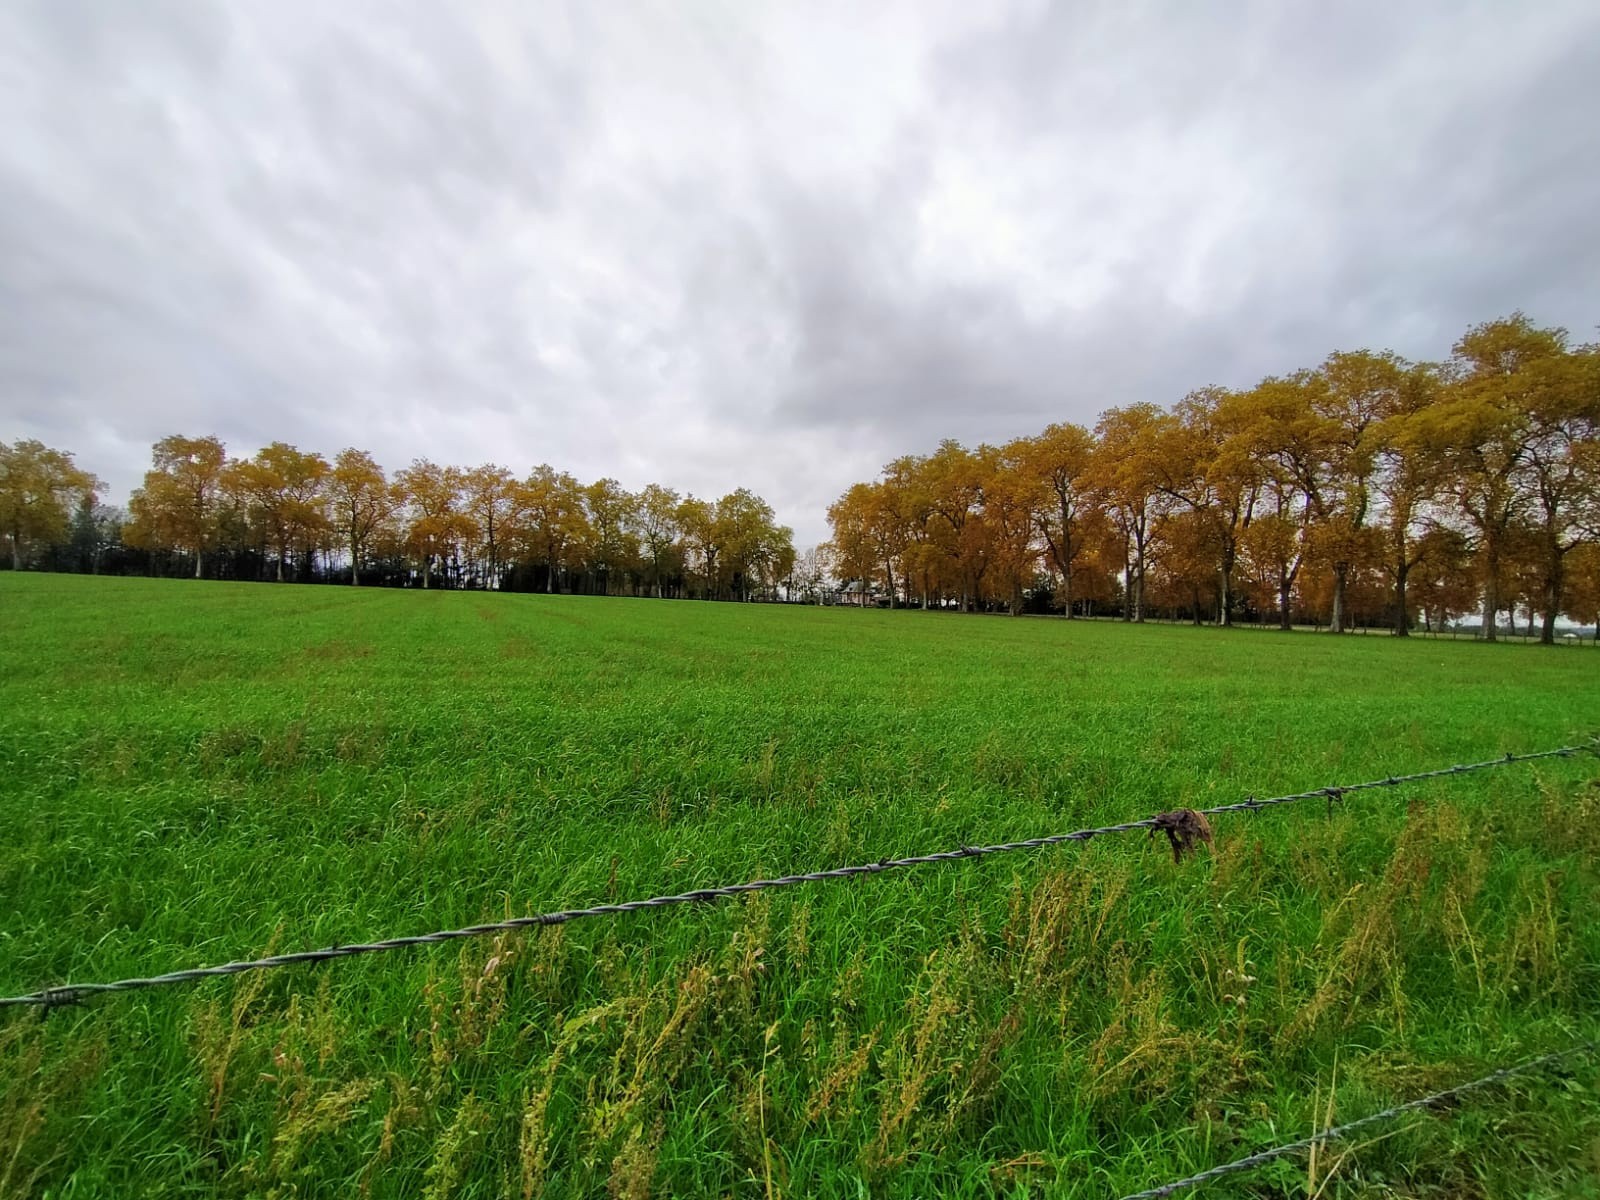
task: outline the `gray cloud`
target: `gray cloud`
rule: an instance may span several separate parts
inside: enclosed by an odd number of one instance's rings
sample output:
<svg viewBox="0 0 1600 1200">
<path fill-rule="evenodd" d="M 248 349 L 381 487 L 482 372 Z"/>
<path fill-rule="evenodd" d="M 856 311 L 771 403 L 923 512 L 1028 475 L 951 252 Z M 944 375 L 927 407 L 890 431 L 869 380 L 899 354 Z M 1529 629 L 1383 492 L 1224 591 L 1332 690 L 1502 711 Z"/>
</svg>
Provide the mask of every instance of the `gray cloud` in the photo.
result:
<svg viewBox="0 0 1600 1200">
<path fill-rule="evenodd" d="M 1592 337 L 1600 250 L 1590 231 L 1600 200 L 1600 14 L 1589 4 L 1284 6 L 899 4 L 778 9 L 729 4 L 531 7 L 504 0 L 234 6 L 38 0 L 0 7 L 0 81 L 10 112 L 0 173 L 0 437 L 35 436 L 73 451 L 122 497 L 144 469 L 150 441 L 171 432 L 216 432 L 241 454 L 277 437 L 330 453 L 356 443 L 396 467 L 416 457 L 559 467 L 712 494 L 752 485 L 810 542 L 824 535 L 823 508 L 847 483 L 944 436 L 996 440 L 1141 399 L 1167 402 L 1209 381 L 1240 385 L 1360 344 L 1437 357 L 1468 324 L 1517 308 Z"/>
</svg>

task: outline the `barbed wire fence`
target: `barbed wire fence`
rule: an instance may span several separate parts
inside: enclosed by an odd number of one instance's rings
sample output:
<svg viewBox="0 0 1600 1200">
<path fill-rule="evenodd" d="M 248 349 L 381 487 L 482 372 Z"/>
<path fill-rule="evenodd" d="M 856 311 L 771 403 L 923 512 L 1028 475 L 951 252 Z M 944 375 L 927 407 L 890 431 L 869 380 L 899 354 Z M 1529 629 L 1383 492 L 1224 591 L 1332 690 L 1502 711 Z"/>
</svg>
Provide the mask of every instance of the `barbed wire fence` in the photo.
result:
<svg viewBox="0 0 1600 1200">
<path fill-rule="evenodd" d="M 1408 1102 L 1402 1103 L 1298 1140 L 1260 1151 L 1225 1164 L 1142 1191 L 1124 1196 L 1121 1200 L 1158 1200 L 1230 1175 L 1254 1169 L 1277 1159 L 1304 1151 L 1328 1142 L 1343 1140 L 1360 1130 L 1397 1118 L 1407 1113 L 1432 1108 L 1478 1090 L 1582 1056 L 1594 1055 L 1600 1048 L 1595 1041 L 1584 1041 L 1573 1046 L 1494 1071 L 1482 1077 Z"/>
<path fill-rule="evenodd" d="M 101 983 L 72 983 L 0 998 L 0 1007 L 34 1007 L 46 1012 L 96 996 L 194 982 L 246 972 L 309 964 L 519 930 L 564 924 L 574 920 L 732 898 L 760 891 L 881 873 L 899 869 L 1092 840 L 1100 836 L 1145 831 L 1148 838 L 1164 832 L 1177 859 L 1198 841 L 1212 841 L 1207 818 L 1323 798 L 1331 807 L 1353 793 L 1473 773 L 1511 764 L 1590 753 L 1600 756 L 1600 737 L 1584 745 L 1571 745 L 1355 783 L 1330 786 L 1268 798 L 1255 798 L 1199 810 L 1183 808 L 1128 822 L 1003 843 L 975 846 L 720 886 L 620 903 L 554 911 L 437 932 L 279 955 Z M 1600 1043 L 1591 1040 L 1493 1071 L 1481 1077 L 1148 1189 L 1124 1196 L 1122 1200 L 1158 1200 L 1329 1142 L 1341 1141 L 1362 1130 L 1410 1113 L 1435 1108 L 1467 1094 L 1580 1057 L 1600 1054 Z"/>
<path fill-rule="evenodd" d="M 0 996 L 0 1007 L 33 1006 L 45 1011 L 82 1002 L 88 997 L 182 984 L 248 972 L 324 962 L 518 930 L 559 925 L 578 920 L 738 897 L 749 893 L 877 874 L 901 869 L 1092 840 L 1098 837 L 1143 831 L 1149 836 L 1165 832 L 1177 857 L 1197 838 L 1210 841 L 1210 829 L 1203 819 L 1323 798 L 1330 806 L 1353 793 L 1478 772 L 1517 763 L 1600 752 L 1600 738 L 1585 745 L 1572 745 L 1429 770 L 1260 799 L 1254 798 L 1200 810 L 1180 809 L 1128 822 L 1015 841 L 957 849 L 706 888 L 625 902 L 562 910 L 422 934 L 264 957 L 107 982 L 62 984 L 19 995 Z"/>
</svg>

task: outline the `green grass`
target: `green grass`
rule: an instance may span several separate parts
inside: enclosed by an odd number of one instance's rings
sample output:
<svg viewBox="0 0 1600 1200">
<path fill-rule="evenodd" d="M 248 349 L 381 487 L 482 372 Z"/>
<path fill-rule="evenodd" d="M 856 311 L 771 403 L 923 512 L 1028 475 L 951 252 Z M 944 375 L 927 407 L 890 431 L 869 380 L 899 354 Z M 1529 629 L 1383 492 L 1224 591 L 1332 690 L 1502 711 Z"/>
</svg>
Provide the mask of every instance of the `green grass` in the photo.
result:
<svg viewBox="0 0 1600 1200">
<path fill-rule="evenodd" d="M 1309 1131 L 1332 1086 L 1336 1120 L 1354 1117 L 1600 1030 L 1600 794 L 1586 756 L 1219 820 L 1215 852 L 1175 865 L 1165 847 L 1131 836 L 488 939 L 114 997 L 51 1013 L 0 1010 L 0 1196 L 1102 1196 L 1122 1194 Z M 776 607 L 0 575 L 0 993 L 133 975 L 1070 828 L 1563 744 L 1600 728 L 1600 660 L 1586 650 Z M 1475 1097 L 1447 1117 L 1410 1117 L 1342 1159 L 1320 1195 L 1600 1196 L 1600 1070 L 1592 1062 Z M 1206 1195 L 1302 1195 L 1307 1165 L 1290 1159 Z"/>
</svg>

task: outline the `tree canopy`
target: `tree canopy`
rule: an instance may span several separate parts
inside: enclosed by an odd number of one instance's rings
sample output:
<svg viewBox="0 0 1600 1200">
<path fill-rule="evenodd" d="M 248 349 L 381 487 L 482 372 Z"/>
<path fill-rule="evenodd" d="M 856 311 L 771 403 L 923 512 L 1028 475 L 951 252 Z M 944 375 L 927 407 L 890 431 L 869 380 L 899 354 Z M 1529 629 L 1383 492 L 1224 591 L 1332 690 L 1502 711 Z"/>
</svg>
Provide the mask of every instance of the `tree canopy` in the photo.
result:
<svg viewBox="0 0 1600 1200">
<path fill-rule="evenodd" d="M 1228 625 L 1241 614 L 1273 614 L 1283 627 L 1308 618 L 1345 631 L 1356 613 L 1383 617 L 1402 635 L 1419 619 L 1432 625 L 1476 607 L 1486 637 L 1495 638 L 1500 614 L 1520 610 L 1541 615 L 1546 642 L 1568 603 L 1571 562 L 1587 569 L 1600 518 L 1600 349 L 1570 345 L 1565 330 L 1538 328 L 1520 313 L 1469 329 L 1442 363 L 1411 363 L 1388 351 L 1335 352 L 1318 366 L 1264 379 L 1250 389 L 1202 388 L 1166 408 L 1145 401 L 1106 410 L 1092 430 L 1063 422 L 1001 446 L 966 447 L 948 439 L 927 455 L 896 457 L 877 480 L 853 484 L 828 511 L 839 573 L 900 605 L 1056 610 L 1069 617 L 1112 608 L 1130 621 L 1142 621 L 1152 606 Z"/>
</svg>

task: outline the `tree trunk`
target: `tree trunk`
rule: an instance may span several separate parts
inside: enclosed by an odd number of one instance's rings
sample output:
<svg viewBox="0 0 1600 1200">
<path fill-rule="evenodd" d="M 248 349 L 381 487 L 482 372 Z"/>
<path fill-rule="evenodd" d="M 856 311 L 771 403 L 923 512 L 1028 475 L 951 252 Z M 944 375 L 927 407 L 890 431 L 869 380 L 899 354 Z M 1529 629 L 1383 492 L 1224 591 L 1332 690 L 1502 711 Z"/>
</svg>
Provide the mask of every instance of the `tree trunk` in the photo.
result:
<svg viewBox="0 0 1600 1200">
<path fill-rule="evenodd" d="M 1125 533 L 1124 540 L 1124 590 L 1122 619 L 1126 622 L 1132 622 L 1134 617 L 1135 571 L 1131 540 Z"/>
<path fill-rule="evenodd" d="M 1064 616 L 1067 620 L 1073 619 L 1072 602 L 1072 580 L 1070 562 L 1063 570 L 1063 594 Z"/>
<path fill-rule="evenodd" d="M 203 554 L 197 546 L 194 579 L 202 579 Z"/>
<path fill-rule="evenodd" d="M 1395 611 L 1393 631 L 1396 637 L 1409 637 L 1409 623 L 1406 594 L 1407 576 L 1410 568 L 1409 564 L 1398 564 L 1395 576 Z"/>
<path fill-rule="evenodd" d="M 1279 591 L 1279 626 L 1281 630 L 1287 631 L 1291 629 L 1291 612 L 1290 608 L 1293 583 L 1289 578 L 1280 582 Z"/>
<path fill-rule="evenodd" d="M 1559 548 L 1554 548 L 1545 574 L 1543 593 L 1543 617 L 1540 640 L 1542 645 L 1553 645 L 1555 640 L 1555 621 L 1561 605 L 1564 588 L 1564 563 Z"/>
<path fill-rule="evenodd" d="M 1336 634 L 1346 632 L 1345 615 L 1346 591 L 1349 567 L 1349 563 L 1335 563 L 1334 572 L 1335 578 L 1332 602 L 1332 613 L 1330 623 L 1330 631 Z"/>
<path fill-rule="evenodd" d="M 430 587 L 431 573 L 431 555 L 424 555 L 423 560 L 423 585 L 424 591 Z"/>
<path fill-rule="evenodd" d="M 12 567 L 13 571 L 21 571 L 20 544 L 20 538 L 14 533 L 10 535 Z"/>
<path fill-rule="evenodd" d="M 1490 553 L 1487 557 L 1487 569 L 1484 587 L 1482 616 L 1483 636 L 1486 641 L 1492 642 L 1497 640 L 1498 596 L 1497 592 L 1498 554 Z"/>
</svg>

